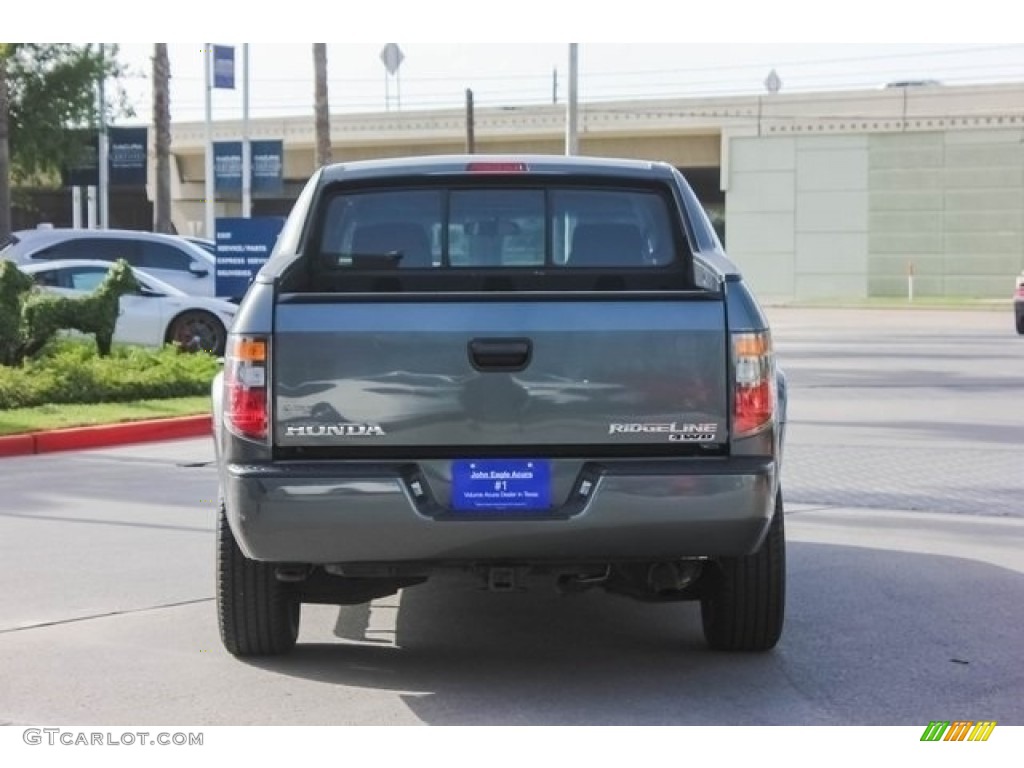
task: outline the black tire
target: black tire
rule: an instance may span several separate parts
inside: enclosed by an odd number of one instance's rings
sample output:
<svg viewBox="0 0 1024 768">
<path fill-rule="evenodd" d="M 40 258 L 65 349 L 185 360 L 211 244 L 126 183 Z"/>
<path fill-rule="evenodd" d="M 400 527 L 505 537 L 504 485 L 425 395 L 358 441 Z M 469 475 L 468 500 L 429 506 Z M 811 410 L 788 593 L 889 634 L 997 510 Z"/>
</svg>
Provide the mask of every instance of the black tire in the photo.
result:
<svg viewBox="0 0 1024 768">
<path fill-rule="evenodd" d="M 273 564 L 250 560 L 242 553 L 231 531 L 222 502 L 220 508 L 217 526 L 217 606 L 220 635 L 224 647 L 234 656 L 268 656 L 285 654 L 292 650 L 297 640 L 300 620 L 301 604 L 291 587 L 276 578 Z"/>
<path fill-rule="evenodd" d="M 166 338 L 168 342 L 175 342 L 179 344 L 181 349 L 185 351 L 206 351 L 218 356 L 223 356 L 226 344 L 226 330 L 222 321 L 210 312 L 196 310 L 184 312 L 175 318 L 168 327 Z"/>
<path fill-rule="evenodd" d="M 1019 335 L 1024 335 L 1024 313 L 1016 315 L 1016 330 Z"/>
<path fill-rule="evenodd" d="M 711 649 L 728 651 L 768 651 L 777 644 L 783 628 L 785 597 L 785 544 L 783 504 L 780 491 L 777 497 L 774 515 L 765 539 L 757 551 L 747 556 L 720 559 L 715 577 L 701 600 L 702 621 L 705 638 Z"/>
</svg>

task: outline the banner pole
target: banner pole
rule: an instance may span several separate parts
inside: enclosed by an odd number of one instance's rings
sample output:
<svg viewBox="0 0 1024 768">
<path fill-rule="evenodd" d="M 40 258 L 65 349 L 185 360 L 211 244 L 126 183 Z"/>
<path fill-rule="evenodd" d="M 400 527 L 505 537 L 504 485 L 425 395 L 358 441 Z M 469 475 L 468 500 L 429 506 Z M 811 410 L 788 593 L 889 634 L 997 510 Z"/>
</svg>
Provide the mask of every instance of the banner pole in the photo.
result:
<svg viewBox="0 0 1024 768">
<path fill-rule="evenodd" d="M 250 135 L 249 120 L 250 105 L 249 100 L 249 43 L 243 43 L 242 50 L 242 107 L 243 111 L 242 124 L 242 218 L 251 218 L 252 199 L 251 178 L 252 161 Z"/>
<path fill-rule="evenodd" d="M 205 123 L 205 196 L 204 201 L 206 238 L 215 239 L 215 213 L 214 200 L 215 196 L 212 124 L 212 74 L 211 70 L 212 44 L 206 43 L 203 50 L 204 56 Z"/>
</svg>

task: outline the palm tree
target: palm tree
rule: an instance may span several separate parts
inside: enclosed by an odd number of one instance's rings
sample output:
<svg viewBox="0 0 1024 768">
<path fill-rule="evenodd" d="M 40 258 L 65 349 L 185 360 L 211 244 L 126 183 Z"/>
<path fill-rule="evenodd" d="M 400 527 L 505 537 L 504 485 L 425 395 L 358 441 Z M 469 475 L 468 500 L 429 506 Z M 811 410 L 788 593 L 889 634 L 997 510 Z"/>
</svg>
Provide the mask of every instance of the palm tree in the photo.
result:
<svg viewBox="0 0 1024 768">
<path fill-rule="evenodd" d="M 7 77 L 7 66 L 8 44 L 0 44 L 0 241 L 4 240 L 11 232 L 11 183 L 9 144 L 9 99 Z"/>
<path fill-rule="evenodd" d="M 331 151 L 330 120 L 328 102 L 327 71 L 327 60 L 326 43 L 313 43 L 313 52 L 315 83 L 314 96 L 316 148 L 316 168 L 331 163 Z"/>
<path fill-rule="evenodd" d="M 154 232 L 173 233 L 174 229 L 171 219 L 170 182 L 170 147 L 171 143 L 169 93 L 170 69 L 167 43 L 155 43 L 154 47 L 153 66 L 153 118 L 155 135 L 156 175 L 154 217 Z"/>
</svg>

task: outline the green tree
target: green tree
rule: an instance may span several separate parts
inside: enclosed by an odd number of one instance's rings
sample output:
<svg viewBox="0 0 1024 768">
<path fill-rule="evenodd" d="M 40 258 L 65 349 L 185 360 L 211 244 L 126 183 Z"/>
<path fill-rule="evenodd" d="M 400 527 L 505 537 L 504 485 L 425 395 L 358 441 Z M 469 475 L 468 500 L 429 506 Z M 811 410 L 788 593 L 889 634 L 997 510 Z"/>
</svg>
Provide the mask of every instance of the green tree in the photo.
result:
<svg viewBox="0 0 1024 768">
<path fill-rule="evenodd" d="M 76 45 L 64 43 L 0 43 L 0 206 L 0 238 L 7 237 L 11 228 L 11 188 L 25 182 L 51 178 L 79 158 L 83 150 L 81 133 L 71 129 L 95 127 L 98 123 L 97 84 L 100 78 L 120 78 L 124 73 L 124 67 L 117 62 L 117 46 L 107 46 L 103 53 L 97 44 Z M 124 91 L 119 88 L 120 112 L 127 113 Z"/>
</svg>

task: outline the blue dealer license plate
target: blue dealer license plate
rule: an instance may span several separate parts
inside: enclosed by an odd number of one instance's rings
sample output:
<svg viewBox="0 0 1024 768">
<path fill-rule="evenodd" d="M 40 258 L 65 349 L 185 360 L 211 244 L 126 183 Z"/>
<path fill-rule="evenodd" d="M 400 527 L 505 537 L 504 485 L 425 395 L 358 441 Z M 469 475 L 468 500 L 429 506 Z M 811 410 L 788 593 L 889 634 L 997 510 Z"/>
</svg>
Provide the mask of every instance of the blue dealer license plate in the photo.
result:
<svg viewBox="0 0 1024 768">
<path fill-rule="evenodd" d="M 461 460 L 452 462 L 452 509 L 459 511 L 517 510 L 533 511 L 550 509 L 551 503 L 551 479 L 550 462 L 541 460 Z"/>
</svg>

